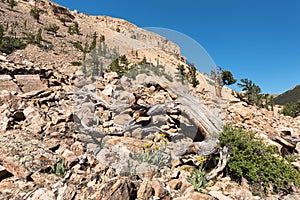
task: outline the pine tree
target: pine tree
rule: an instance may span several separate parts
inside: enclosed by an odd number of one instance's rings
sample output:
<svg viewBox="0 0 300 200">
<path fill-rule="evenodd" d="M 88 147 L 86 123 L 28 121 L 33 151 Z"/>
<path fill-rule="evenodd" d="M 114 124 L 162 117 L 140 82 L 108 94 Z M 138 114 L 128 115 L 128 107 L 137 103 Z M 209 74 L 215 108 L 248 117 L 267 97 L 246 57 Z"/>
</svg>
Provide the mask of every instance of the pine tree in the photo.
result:
<svg viewBox="0 0 300 200">
<path fill-rule="evenodd" d="M 219 67 L 217 65 L 217 67 L 212 69 L 211 72 L 211 76 L 213 80 L 214 78 L 215 84 L 215 88 L 217 98 L 222 96 L 222 89 L 224 85 L 231 85 L 235 83 L 236 83 L 236 78 L 235 80 L 231 72 L 227 70 L 223 70 Z"/>
<path fill-rule="evenodd" d="M 4 29 L 1 23 L 0 26 L 0 44 L 1 44 L 4 34 Z"/>
<path fill-rule="evenodd" d="M 91 43 L 89 51 L 91 51 L 96 48 L 97 43 L 97 39 L 98 37 L 96 32 L 94 32 L 93 37 L 93 39 Z"/>
<path fill-rule="evenodd" d="M 262 96 L 260 93 L 261 93 L 261 89 L 258 85 L 254 84 L 251 80 L 245 79 L 241 79 L 241 82 L 243 83 L 238 83 L 238 86 L 242 88 L 242 91 L 246 92 L 241 97 L 242 99 L 246 101 L 250 104 L 259 106 L 260 104 L 261 106 Z"/>
<path fill-rule="evenodd" d="M 188 71 L 189 69 L 187 76 L 189 83 L 192 84 L 193 87 L 196 87 L 199 83 L 199 82 L 196 76 L 197 70 L 194 64 L 192 62 L 190 65 L 189 63 Z"/>
<path fill-rule="evenodd" d="M 35 7 L 30 10 L 30 14 L 35 20 L 36 18 L 36 20 L 39 24 L 40 14 L 40 10 Z"/>
<path fill-rule="evenodd" d="M 177 67 L 178 73 L 176 75 L 181 83 L 184 84 L 184 82 L 186 75 L 185 69 L 184 65 L 178 65 Z"/>
<path fill-rule="evenodd" d="M 43 41 L 42 34 L 42 30 L 41 27 L 38 31 L 37 35 L 36 36 L 36 43 L 39 44 Z"/>
<path fill-rule="evenodd" d="M 9 5 L 11 8 L 12 10 L 16 5 L 17 7 L 17 2 L 13 0 L 9 0 Z"/>
</svg>

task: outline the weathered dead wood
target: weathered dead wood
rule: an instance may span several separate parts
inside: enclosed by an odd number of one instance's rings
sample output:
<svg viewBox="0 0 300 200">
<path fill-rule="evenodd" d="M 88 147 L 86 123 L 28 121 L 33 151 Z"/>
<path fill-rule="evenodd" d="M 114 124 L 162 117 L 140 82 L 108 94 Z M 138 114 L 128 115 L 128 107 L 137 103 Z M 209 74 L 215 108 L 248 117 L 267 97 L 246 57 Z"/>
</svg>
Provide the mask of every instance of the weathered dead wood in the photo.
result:
<svg viewBox="0 0 300 200">
<path fill-rule="evenodd" d="M 166 87 L 166 90 L 173 94 L 177 96 L 176 102 L 177 101 L 180 105 L 179 104 L 179 109 L 188 116 L 193 123 L 197 126 L 205 138 L 206 137 L 210 135 L 217 134 L 221 132 L 223 127 L 223 123 L 221 119 L 211 111 L 202 103 L 195 97 L 191 95 L 186 92 L 181 88 L 173 85 L 173 86 Z"/>
<path fill-rule="evenodd" d="M 106 101 L 101 97 L 96 94 L 95 94 L 91 92 L 68 92 L 64 94 L 68 95 L 83 96 L 89 96 L 98 102 L 94 104 L 94 106 L 98 106 L 100 105 L 105 108 L 108 109 L 112 108 L 111 107 L 111 104 Z"/>
<path fill-rule="evenodd" d="M 287 147 L 291 148 L 295 148 L 295 145 L 285 139 L 281 137 L 277 137 L 279 136 L 275 137 L 275 140 L 279 142 L 281 144 Z"/>
<path fill-rule="evenodd" d="M 214 169 L 208 174 L 207 179 L 210 180 L 216 177 L 218 174 L 219 173 L 223 171 L 227 164 L 228 158 L 229 158 L 228 147 L 224 146 L 222 150 L 218 153 L 220 153 L 220 159 L 216 168 Z"/>
</svg>

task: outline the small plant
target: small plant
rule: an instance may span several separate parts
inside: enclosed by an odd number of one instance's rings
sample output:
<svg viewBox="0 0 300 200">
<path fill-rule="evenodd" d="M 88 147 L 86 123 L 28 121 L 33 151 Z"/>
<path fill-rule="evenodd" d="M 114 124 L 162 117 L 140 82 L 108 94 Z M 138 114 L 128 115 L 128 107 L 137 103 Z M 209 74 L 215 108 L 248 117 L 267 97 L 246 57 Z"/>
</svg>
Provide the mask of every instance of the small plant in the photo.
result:
<svg viewBox="0 0 300 200">
<path fill-rule="evenodd" d="M 55 24 L 53 24 L 51 25 L 46 27 L 43 29 L 49 32 L 53 32 L 51 33 L 57 34 L 57 30 L 58 31 L 60 27 Z"/>
<path fill-rule="evenodd" d="M 295 169 L 292 165 L 284 160 L 274 156 L 275 153 L 279 154 L 278 150 L 274 147 L 266 145 L 254 137 L 253 133 L 242 130 L 244 129 L 227 126 L 220 136 L 220 146 L 228 146 L 230 150 L 230 156 L 228 162 L 227 171 L 231 177 L 237 180 L 241 180 L 242 177 L 246 178 L 252 187 L 252 191 L 260 195 L 266 195 L 272 192 L 281 193 L 286 193 L 290 192 L 293 186 L 300 184 L 300 172 Z"/>
<path fill-rule="evenodd" d="M 30 32 L 25 32 L 23 33 L 24 35 L 24 39 L 26 40 L 27 44 L 36 44 L 36 39 L 35 41 L 36 38 L 34 34 Z"/>
<path fill-rule="evenodd" d="M 17 2 L 14 0 L 9 0 L 9 5 L 11 8 L 12 10 L 16 5 L 17 7 Z"/>
<path fill-rule="evenodd" d="M 96 32 L 95 31 L 92 37 L 93 39 L 90 45 L 89 52 L 90 50 L 90 52 L 96 48 L 97 43 L 97 39 L 98 37 Z"/>
<path fill-rule="evenodd" d="M 166 149 L 167 139 L 161 134 L 157 134 L 153 142 L 144 143 L 142 146 L 141 153 L 133 156 L 133 157 L 139 161 L 139 163 L 149 163 L 147 164 L 158 166 L 156 167 L 160 168 L 167 165 L 169 163 L 170 159 L 169 155 L 167 154 L 166 153 Z"/>
<path fill-rule="evenodd" d="M 52 165 L 50 170 L 49 171 L 50 174 L 55 174 L 57 176 L 61 176 L 65 175 L 66 171 L 65 165 L 65 161 L 63 157 L 61 160 L 54 165 Z"/>
<path fill-rule="evenodd" d="M 203 166 L 203 164 L 201 164 L 201 165 L 197 167 L 187 179 L 187 181 L 191 183 L 193 186 L 195 190 L 195 191 L 200 192 L 202 191 L 202 189 L 207 187 L 208 185 L 209 187 L 209 181 L 207 179 L 207 175 L 205 170 Z"/>
<path fill-rule="evenodd" d="M 105 42 L 105 36 L 104 35 L 100 35 L 100 43 L 103 42 Z"/>
<path fill-rule="evenodd" d="M 63 26 L 66 26 L 67 19 L 65 18 L 59 18 L 60 22 L 64 23 L 63 24 Z"/>
<path fill-rule="evenodd" d="M 81 66 L 82 64 L 82 62 L 78 61 L 73 61 L 70 63 L 74 66 Z"/>
<path fill-rule="evenodd" d="M 184 65 L 178 65 L 176 69 L 179 71 L 176 73 L 176 76 L 178 80 L 179 81 L 183 84 L 184 84 L 186 75 L 185 69 Z"/>
<path fill-rule="evenodd" d="M 35 7 L 30 10 L 30 14 L 39 24 L 40 14 L 41 11 Z"/>
<path fill-rule="evenodd" d="M 164 159 L 164 157 L 166 157 L 165 153 L 165 148 L 157 145 L 154 145 L 153 148 L 143 148 L 141 153 L 139 154 L 137 158 L 140 163 L 148 163 L 148 164 L 157 166 L 160 168 L 168 164 L 168 160 L 170 159 Z"/>
<path fill-rule="evenodd" d="M 75 34 L 80 35 L 79 25 L 78 22 L 74 22 L 73 25 L 69 26 L 68 31 L 69 34 L 71 35 Z"/>
<path fill-rule="evenodd" d="M 188 73 L 186 73 L 186 76 L 189 83 L 192 84 L 193 87 L 197 87 L 195 86 L 199 85 L 199 81 L 196 76 L 197 76 L 197 70 L 194 64 L 192 62 L 190 65 L 189 63 L 188 69 Z"/>
</svg>

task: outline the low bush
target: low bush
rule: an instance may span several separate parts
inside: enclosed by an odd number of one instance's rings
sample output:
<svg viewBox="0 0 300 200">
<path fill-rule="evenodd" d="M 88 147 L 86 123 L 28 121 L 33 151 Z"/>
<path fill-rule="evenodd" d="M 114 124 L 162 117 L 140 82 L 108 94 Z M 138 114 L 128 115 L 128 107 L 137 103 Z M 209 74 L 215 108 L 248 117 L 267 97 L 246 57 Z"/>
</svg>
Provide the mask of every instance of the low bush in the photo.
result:
<svg viewBox="0 0 300 200">
<path fill-rule="evenodd" d="M 56 34 L 60 27 L 55 24 L 51 24 L 53 25 L 50 25 L 44 28 L 44 30 L 49 31 L 47 32 L 51 32 L 55 34 Z"/>
<path fill-rule="evenodd" d="M 22 41 L 22 39 L 9 36 L 6 36 L 2 38 L 0 44 L 0 51 L 7 54 L 11 54 L 14 50 L 21 49 L 22 49 L 26 48 L 26 44 Z"/>
<path fill-rule="evenodd" d="M 262 142 L 255 138 L 253 133 L 244 130 L 240 128 L 235 128 L 230 126 L 226 126 L 219 139 L 219 146 L 228 146 L 230 150 L 230 155 L 227 167 L 227 171 L 230 176 L 236 180 L 241 180 L 242 177 L 246 178 L 252 187 L 252 192 L 261 195 L 266 195 L 270 193 L 289 193 L 294 185 L 300 185 L 300 172 L 293 167 L 289 162 L 275 155 L 280 153 L 278 151 L 275 147 L 267 146 Z"/>
<path fill-rule="evenodd" d="M 300 101 L 296 103 L 292 102 L 293 103 L 286 103 L 283 108 L 279 113 L 284 115 L 287 116 L 296 117 L 300 115 Z"/>
</svg>

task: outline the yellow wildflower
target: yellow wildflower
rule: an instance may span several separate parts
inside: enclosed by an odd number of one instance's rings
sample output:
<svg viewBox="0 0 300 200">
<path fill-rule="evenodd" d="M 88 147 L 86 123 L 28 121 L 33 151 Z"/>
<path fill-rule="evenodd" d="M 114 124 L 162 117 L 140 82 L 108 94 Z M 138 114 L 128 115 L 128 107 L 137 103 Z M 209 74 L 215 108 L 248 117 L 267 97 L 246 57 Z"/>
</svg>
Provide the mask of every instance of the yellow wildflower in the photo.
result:
<svg viewBox="0 0 300 200">
<path fill-rule="evenodd" d="M 142 143 L 142 148 L 150 148 L 152 145 L 152 143 L 144 143 L 143 145 Z"/>
<path fill-rule="evenodd" d="M 204 157 L 200 156 L 196 159 L 201 163 L 207 162 L 205 161 L 208 160 Z"/>
</svg>

